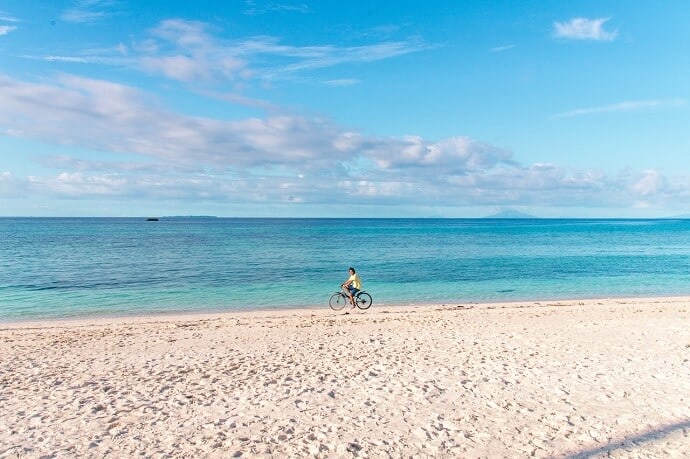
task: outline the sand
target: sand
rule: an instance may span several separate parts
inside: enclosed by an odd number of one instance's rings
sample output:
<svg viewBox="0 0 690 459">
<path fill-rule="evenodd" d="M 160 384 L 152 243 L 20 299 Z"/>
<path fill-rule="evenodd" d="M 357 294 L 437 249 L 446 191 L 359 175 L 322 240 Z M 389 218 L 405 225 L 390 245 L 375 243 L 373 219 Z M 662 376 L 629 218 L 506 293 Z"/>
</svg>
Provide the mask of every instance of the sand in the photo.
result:
<svg viewBox="0 0 690 459">
<path fill-rule="evenodd" d="M 378 307 L 345 315 L 327 309 L 108 319 L 0 325 L 0 457 L 570 457 L 690 457 L 690 298 L 660 298 L 652 299 L 621 299 L 481 305 L 461 304 L 415 307 Z"/>
</svg>

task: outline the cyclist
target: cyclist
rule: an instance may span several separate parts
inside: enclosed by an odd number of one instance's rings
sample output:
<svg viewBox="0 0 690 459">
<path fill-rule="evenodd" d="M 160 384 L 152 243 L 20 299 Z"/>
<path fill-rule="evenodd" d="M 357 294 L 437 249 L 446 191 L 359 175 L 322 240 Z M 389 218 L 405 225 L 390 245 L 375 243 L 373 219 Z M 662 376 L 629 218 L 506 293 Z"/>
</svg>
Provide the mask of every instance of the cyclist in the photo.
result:
<svg viewBox="0 0 690 459">
<path fill-rule="evenodd" d="M 348 279 L 341 284 L 341 286 L 347 293 L 353 308 L 355 306 L 355 302 L 354 297 L 360 291 L 362 287 L 360 278 L 353 267 L 349 267 L 349 273 L 350 275 Z"/>
</svg>

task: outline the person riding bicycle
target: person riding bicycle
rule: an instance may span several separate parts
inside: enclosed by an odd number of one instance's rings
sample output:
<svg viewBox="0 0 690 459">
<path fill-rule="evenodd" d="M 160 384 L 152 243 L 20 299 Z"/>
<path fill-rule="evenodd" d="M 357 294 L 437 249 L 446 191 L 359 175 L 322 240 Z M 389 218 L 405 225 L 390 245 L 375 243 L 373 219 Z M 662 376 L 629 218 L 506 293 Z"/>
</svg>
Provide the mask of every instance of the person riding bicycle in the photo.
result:
<svg viewBox="0 0 690 459">
<path fill-rule="evenodd" d="M 354 308 L 355 305 L 354 296 L 359 293 L 362 287 L 361 280 L 359 276 L 353 267 L 349 267 L 349 273 L 350 275 L 348 279 L 341 284 L 341 286 L 347 293 L 351 303 Z"/>
</svg>

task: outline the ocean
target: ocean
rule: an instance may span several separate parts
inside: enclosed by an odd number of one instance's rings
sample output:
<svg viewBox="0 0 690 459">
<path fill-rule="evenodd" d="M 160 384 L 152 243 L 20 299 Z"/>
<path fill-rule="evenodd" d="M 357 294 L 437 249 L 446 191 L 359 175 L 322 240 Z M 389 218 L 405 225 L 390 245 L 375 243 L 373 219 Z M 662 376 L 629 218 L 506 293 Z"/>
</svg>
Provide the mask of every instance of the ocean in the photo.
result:
<svg viewBox="0 0 690 459">
<path fill-rule="evenodd" d="M 348 276 L 347 269 L 355 266 L 365 289 L 373 296 L 373 307 L 412 304 L 459 304 L 500 301 L 536 301 L 586 298 L 690 295 L 690 220 L 568 219 L 270 219 L 165 217 L 153 222 L 142 218 L 0 218 L 0 321 L 286 308 L 327 307 L 328 298 Z"/>
</svg>

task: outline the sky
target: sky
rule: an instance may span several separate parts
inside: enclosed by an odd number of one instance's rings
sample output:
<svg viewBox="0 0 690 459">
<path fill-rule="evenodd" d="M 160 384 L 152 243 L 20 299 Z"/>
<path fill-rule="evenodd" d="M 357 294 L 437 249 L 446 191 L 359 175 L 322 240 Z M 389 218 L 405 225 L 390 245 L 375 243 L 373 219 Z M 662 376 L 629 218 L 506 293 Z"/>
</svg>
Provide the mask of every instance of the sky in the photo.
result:
<svg viewBox="0 0 690 459">
<path fill-rule="evenodd" d="M 690 3 L 684 0 L 512 1 L 468 1 L 194 0 L 4 0 L 0 4 L 0 216 L 130 216 L 215 215 L 225 217 L 480 217 L 511 209 L 541 217 L 663 217 L 690 214 Z"/>
</svg>

